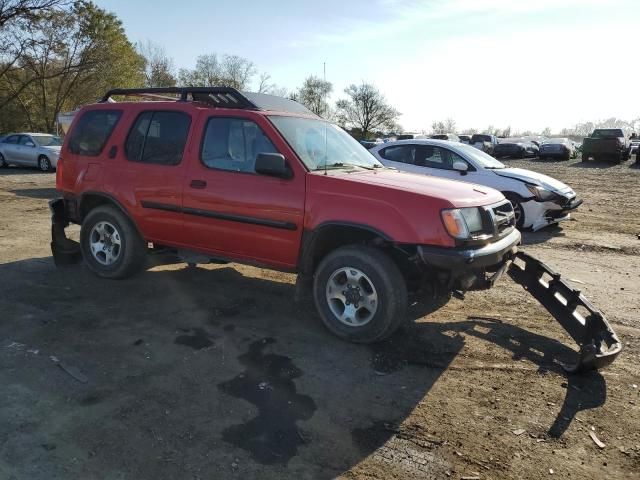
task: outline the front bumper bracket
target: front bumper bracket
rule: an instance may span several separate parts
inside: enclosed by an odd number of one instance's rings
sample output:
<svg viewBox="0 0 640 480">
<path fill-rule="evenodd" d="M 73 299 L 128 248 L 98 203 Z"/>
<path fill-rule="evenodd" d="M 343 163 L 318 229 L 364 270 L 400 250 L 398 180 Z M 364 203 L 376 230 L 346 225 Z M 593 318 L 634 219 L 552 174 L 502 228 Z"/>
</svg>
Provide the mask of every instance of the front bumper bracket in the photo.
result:
<svg viewBox="0 0 640 480">
<path fill-rule="evenodd" d="M 509 276 L 538 300 L 561 325 L 577 343 L 580 349 L 577 363 L 570 365 L 562 365 L 565 370 L 571 373 L 602 368 L 613 362 L 622 349 L 622 345 L 603 313 L 590 303 L 579 290 L 573 288 L 556 272 L 539 260 L 524 252 L 518 251 L 508 271 Z"/>
</svg>

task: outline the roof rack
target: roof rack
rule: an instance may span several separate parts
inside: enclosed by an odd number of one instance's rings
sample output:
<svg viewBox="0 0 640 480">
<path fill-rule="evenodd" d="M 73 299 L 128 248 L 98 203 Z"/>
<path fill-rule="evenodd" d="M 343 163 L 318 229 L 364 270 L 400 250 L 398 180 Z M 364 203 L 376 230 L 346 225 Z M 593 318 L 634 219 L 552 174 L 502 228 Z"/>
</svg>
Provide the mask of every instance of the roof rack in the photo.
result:
<svg viewBox="0 0 640 480">
<path fill-rule="evenodd" d="M 113 89 L 108 91 L 101 100 L 101 103 L 109 102 L 112 96 L 120 95 L 123 96 L 135 96 L 158 100 L 163 100 L 188 101 L 190 96 L 192 101 L 208 103 L 218 107 L 227 108 L 250 109 L 259 109 L 259 107 L 236 89 L 229 87 L 151 87 L 149 88 Z M 178 95 L 179 98 L 170 97 L 165 95 Z"/>
</svg>

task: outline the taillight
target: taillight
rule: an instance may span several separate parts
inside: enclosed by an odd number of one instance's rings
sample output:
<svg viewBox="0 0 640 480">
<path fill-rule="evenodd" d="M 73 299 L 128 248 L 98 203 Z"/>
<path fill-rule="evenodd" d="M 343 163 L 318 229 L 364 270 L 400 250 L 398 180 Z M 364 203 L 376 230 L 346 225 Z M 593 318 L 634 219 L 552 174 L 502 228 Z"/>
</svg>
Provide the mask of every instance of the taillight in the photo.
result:
<svg viewBox="0 0 640 480">
<path fill-rule="evenodd" d="M 64 162 L 62 157 L 60 156 L 57 163 L 56 170 L 56 188 L 59 190 L 63 190 L 62 182 L 63 176 Z"/>
</svg>

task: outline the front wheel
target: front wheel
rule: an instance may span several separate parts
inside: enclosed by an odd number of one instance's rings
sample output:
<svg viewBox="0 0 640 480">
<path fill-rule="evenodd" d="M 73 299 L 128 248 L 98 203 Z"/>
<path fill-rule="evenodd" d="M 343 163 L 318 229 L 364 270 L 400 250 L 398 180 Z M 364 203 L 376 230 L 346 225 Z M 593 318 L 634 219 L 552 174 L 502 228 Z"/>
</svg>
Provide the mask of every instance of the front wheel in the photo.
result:
<svg viewBox="0 0 640 480">
<path fill-rule="evenodd" d="M 510 201 L 512 205 L 514 210 L 515 221 L 517 229 L 522 229 L 524 225 L 525 221 L 525 215 L 520 199 L 512 194 L 504 194 L 506 198 Z"/>
<path fill-rule="evenodd" d="M 395 332 L 404 322 L 408 299 L 406 283 L 397 266 L 389 256 L 382 251 L 368 246 L 345 246 L 337 249 L 326 256 L 316 270 L 313 290 L 316 307 L 325 326 L 334 334 L 344 339 L 358 343 L 371 343 L 383 340 Z"/>
<path fill-rule="evenodd" d="M 110 279 L 123 278 L 133 275 L 143 267 L 146 257 L 146 245 L 129 219 L 117 208 L 109 205 L 95 208 L 85 218 L 82 224 L 80 235 L 81 250 L 85 263 L 92 272 L 101 277 Z"/>
<path fill-rule="evenodd" d="M 43 172 L 49 172 L 51 169 L 51 165 L 50 161 L 47 157 L 43 155 L 38 158 L 38 168 Z"/>
</svg>

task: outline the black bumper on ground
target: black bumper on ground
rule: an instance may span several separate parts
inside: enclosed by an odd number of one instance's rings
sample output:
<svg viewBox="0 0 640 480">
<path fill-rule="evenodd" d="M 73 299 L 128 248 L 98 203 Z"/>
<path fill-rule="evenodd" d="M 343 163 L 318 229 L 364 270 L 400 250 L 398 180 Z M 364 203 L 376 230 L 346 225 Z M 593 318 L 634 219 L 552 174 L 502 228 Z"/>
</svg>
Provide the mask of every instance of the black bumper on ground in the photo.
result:
<svg viewBox="0 0 640 480">
<path fill-rule="evenodd" d="M 52 213 L 51 242 L 51 247 L 52 253 L 56 266 L 61 266 L 79 263 L 82 259 L 79 243 L 67 238 L 65 232 L 65 228 L 69 225 L 70 220 L 64 199 L 58 198 L 49 201 L 49 207 Z"/>
</svg>

